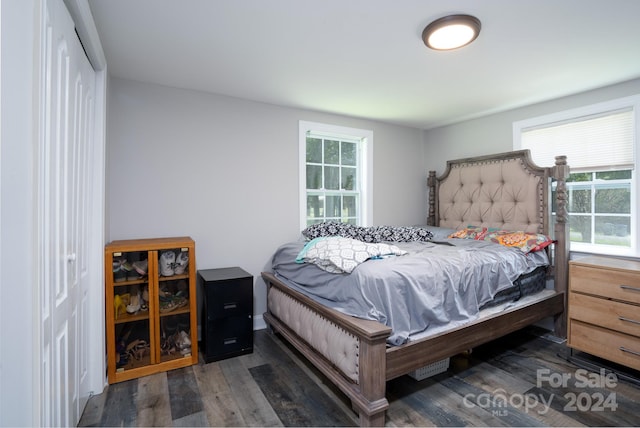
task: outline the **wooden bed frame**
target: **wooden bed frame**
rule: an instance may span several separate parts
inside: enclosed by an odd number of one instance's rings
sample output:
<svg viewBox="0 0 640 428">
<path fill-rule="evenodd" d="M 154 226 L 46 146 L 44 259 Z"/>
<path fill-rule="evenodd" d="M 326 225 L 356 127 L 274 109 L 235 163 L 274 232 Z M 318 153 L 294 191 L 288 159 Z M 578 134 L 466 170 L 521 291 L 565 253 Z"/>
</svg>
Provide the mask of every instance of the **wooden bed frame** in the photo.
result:
<svg viewBox="0 0 640 428">
<path fill-rule="evenodd" d="M 384 426 L 385 412 L 389 405 L 385 395 L 387 381 L 495 339 L 548 317 L 554 317 L 556 335 L 564 338 L 566 334 L 565 316 L 568 263 L 568 234 L 566 205 L 567 197 L 565 181 L 570 171 L 564 156 L 557 157 L 555 167 L 541 168 L 532 163 L 528 149 L 486 156 L 449 161 L 443 175 L 438 178 L 432 170 L 429 174 L 429 225 L 451 227 L 439 212 L 446 201 L 452 201 L 453 195 L 438 195 L 453 174 L 459 179 L 470 167 L 485 166 L 500 168 L 504 162 L 518 162 L 526 173 L 540 183 L 534 195 L 542 221 L 536 227 L 537 231 L 552 236 L 558 242 L 553 246 L 551 275 L 554 282 L 554 291 L 543 298 L 490 315 L 456 328 L 399 346 L 387 347 L 386 340 L 392 332 L 390 328 L 378 322 L 352 317 L 322 305 L 285 285 L 270 272 L 261 273 L 268 287 L 268 308 L 263 317 L 272 330 L 279 333 L 297 349 L 350 399 L 354 410 L 359 413 L 361 426 Z M 281 308 L 283 299 L 304 311 L 304 318 L 311 317 L 322 333 L 331 328 L 343 336 L 341 344 L 333 346 L 331 334 L 327 334 L 328 345 L 319 346 L 316 339 L 319 334 L 283 315 L 287 312 Z M 344 340 L 354 342 L 355 374 L 346 373 L 333 355 Z M 457 222 L 490 227 L 509 223 L 505 219 L 477 219 L 463 215 Z M 552 179 L 556 181 L 556 219 L 554 231 L 550 231 L 550 186 Z"/>
</svg>

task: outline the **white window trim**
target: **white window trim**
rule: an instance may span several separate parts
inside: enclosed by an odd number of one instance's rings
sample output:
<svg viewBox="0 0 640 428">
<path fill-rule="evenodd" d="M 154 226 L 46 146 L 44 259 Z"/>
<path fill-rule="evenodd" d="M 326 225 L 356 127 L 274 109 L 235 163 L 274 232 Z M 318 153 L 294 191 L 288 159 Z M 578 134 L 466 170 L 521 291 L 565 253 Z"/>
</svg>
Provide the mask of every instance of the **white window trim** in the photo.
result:
<svg viewBox="0 0 640 428">
<path fill-rule="evenodd" d="M 571 242 L 571 252 L 580 252 L 621 256 L 640 257 L 640 250 L 638 246 L 640 239 L 640 226 L 638 222 L 640 214 L 640 175 L 637 171 L 640 167 L 640 132 L 638 128 L 640 123 L 640 94 L 617 99 L 554 113 L 519 121 L 513 122 L 513 149 L 518 150 L 522 149 L 521 138 L 522 131 L 529 128 L 583 117 L 610 111 L 619 110 L 625 108 L 632 108 L 634 113 L 634 153 L 635 167 L 632 176 L 635 191 L 631 196 L 631 203 L 636 209 L 632 210 L 631 223 L 635 232 L 631 236 L 631 248 L 617 248 L 609 246 Z M 567 159 L 567 163 L 571 168 L 571 159 Z"/>
<path fill-rule="evenodd" d="M 362 161 L 359 172 L 361 175 L 360 179 L 362 186 L 360 197 L 360 207 L 361 211 L 360 216 L 362 222 L 361 226 L 369 226 L 373 224 L 373 199 L 372 195 L 373 185 L 373 131 L 300 120 L 299 123 L 299 190 L 300 230 L 306 229 L 306 141 L 307 131 L 315 132 L 360 139 L 361 157 Z"/>
</svg>

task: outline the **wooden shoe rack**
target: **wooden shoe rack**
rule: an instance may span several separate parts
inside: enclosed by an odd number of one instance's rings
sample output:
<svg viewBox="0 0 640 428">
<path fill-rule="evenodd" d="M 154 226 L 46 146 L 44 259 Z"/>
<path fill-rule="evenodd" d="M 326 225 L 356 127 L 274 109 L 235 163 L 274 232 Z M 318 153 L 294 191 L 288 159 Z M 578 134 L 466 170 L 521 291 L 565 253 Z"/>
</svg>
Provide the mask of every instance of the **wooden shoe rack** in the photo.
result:
<svg viewBox="0 0 640 428">
<path fill-rule="evenodd" d="M 113 241 L 105 246 L 105 284 L 107 353 L 108 361 L 107 374 L 109 383 L 115 383 L 160 372 L 192 365 L 198 362 L 195 243 L 190 237 L 175 237 Z"/>
</svg>

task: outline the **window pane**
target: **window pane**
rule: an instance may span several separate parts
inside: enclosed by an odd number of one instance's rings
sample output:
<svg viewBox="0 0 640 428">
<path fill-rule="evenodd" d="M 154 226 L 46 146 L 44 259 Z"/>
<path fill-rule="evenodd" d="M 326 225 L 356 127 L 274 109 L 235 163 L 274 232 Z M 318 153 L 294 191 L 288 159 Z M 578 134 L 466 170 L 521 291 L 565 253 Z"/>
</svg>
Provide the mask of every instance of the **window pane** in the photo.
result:
<svg viewBox="0 0 640 428">
<path fill-rule="evenodd" d="M 626 180 L 632 178 L 631 170 L 619 170 L 615 171 L 608 171 L 596 172 L 596 179 L 605 180 Z"/>
<path fill-rule="evenodd" d="M 583 173 L 570 173 L 569 178 L 568 177 L 567 182 L 579 182 L 592 181 L 593 177 L 593 173 L 591 172 L 585 172 Z"/>
<path fill-rule="evenodd" d="M 630 217 L 606 216 L 600 216 L 595 219 L 595 244 L 612 245 L 630 247 L 631 243 L 630 234 Z"/>
<path fill-rule="evenodd" d="M 595 213 L 631 214 L 631 199 L 630 184 L 613 184 L 611 185 L 596 185 L 595 194 Z"/>
<path fill-rule="evenodd" d="M 590 186 L 572 186 L 568 188 L 569 198 L 568 211 L 571 213 L 591 213 L 591 190 Z"/>
<path fill-rule="evenodd" d="M 343 199 L 343 217 L 354 217 L 354 219 L 357 215 L 356 208 L 356 196 L 344 196 Z"/>
<path fill-rule="evenodd" d="M 307 195 L 307 218 L 321 218 L 324 216 L 323 203 L 323 197 L 316 195 Z"/>
<path fill-rule="evenodd" d="M 341 188 L 344 190 L 355 190 L 356 168 L 342 167 L 342 184 Z"/>
<path fill-rule="evenodd" d="M 590 216 L 569 215 L 570 237 L 570 241 L 574 242 L 578 242 L 591 243 L 591 225 L 592 217 Z"/>
<path fill-rule="evenodd" d="M 341 210 L 341 196 L 326 196 L 326 217 L 340 218 Z"/>
<path fill-rule="evenodd" d="M 325 179 L 324 188 L 331 190 L 340 190 L 339 175 L 340 168 L 336 167 L 324 166 Z"/>
<path fill-rule="evenodd" d="M 322 140 L 318 138 L 307 137 L 306 142 L 306 162 L 313 163 L 322 163 Z"/>
<path fill-rule="evenodd" d="M 341 152 L 342 158 L 341 163 L 342 165 L 357 166 L 357 145 L 354 143 L 342 142 Z"/>
<path fill-rule="evenodd" d="M 322 189 L 322 167 L 315 165 L 306 165 L 306 171 L 307 189 Z"/>
<path fill-rule="evenodd" d="M 325 140 L 325 144 L 324 161 L 325 164 L 339 164 L 339 149 L 340 145 L 339 141 L 331 140 Z"/>
</svg>

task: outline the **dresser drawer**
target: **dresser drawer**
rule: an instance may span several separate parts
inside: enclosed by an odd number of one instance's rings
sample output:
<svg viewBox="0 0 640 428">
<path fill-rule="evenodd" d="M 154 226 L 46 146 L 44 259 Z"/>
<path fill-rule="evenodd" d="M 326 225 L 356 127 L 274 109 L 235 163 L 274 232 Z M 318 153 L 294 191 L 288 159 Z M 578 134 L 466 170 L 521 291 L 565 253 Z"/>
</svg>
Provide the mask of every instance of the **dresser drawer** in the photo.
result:
<svg viewBox="0 0 640 428">
<path fill-rule="evenodd" d="M 570 293 L 569 300 L 569 318 L 577 320 L 640 337 L 640 306 L 618 302 L 576 293 Z"/>
<path fill-rule="evenodd" d="M 570 264 L 570 291 L 575 292 L 581 292 L 603 297 L 640 304 L 640 272 L 634 272 L 610 269 L 606 269 L 582 265 Z"/>
<path fill-rule="evenodd" d="M 571 333 L 568 345 L 573 348 L 589 353 L 629 367 L 640 371 L 640 340 L 636 337 L 603 328 L 593 325 L 584 323 L 574 319 L 570 319 L 570 329 Z"/>
</svg>

